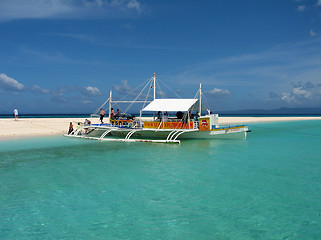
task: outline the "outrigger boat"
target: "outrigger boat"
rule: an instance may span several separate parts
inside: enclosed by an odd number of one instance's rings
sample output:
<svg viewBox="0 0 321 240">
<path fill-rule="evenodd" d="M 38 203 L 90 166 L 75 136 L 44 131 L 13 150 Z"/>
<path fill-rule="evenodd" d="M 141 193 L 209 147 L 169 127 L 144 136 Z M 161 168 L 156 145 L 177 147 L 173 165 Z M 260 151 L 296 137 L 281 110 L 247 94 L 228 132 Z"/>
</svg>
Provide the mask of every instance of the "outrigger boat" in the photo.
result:
<svg viewBox="0 0 321 240">
<path fill-rule="evenodd" d="M 144 101 L 137 101 L 138 97 L 132 101 L 116 101 L 112 100 L 112 91 L 110 91 L 110 96 L 103 105 L 109 102 L 109 116 L 108 123 L 99 124 L 83 125 L 73 131 L 72 133 L 64 136 L 108 141 L 139 142 L 174 143 L 179 143 L 184 139 L 246 139 L 248 130 L 248 126 L 244 125 L 230 126 L 219 126 L 218 118 L 218 114 L 212 114 L 202 103 L 202 92 L 201 85 L 194 99 L 168 98 L 156 98 L 156 76 L 154 75 L 147 83 L 143 90 L 149 86 L 148 94 L 153 88 L 153 101 L 147 101 L 148 93 Z M 112 104 L 125 103 L 137 103 L 139 102 L 144 103 L 143 107 L 138 118 L 128 115 L 124 115 L 111 117 Z M 153 117 L 142 117 L 143 113 L 153 114 Z M 201 115 L 202 111 L 207 111 L 206 115 Z M 174 116 L 170 118 L 169 113 Z M 98 116 L 97 114 L 91 116 Z M 196 114 L 191 113 L 196 112 Z"/>
</svg>

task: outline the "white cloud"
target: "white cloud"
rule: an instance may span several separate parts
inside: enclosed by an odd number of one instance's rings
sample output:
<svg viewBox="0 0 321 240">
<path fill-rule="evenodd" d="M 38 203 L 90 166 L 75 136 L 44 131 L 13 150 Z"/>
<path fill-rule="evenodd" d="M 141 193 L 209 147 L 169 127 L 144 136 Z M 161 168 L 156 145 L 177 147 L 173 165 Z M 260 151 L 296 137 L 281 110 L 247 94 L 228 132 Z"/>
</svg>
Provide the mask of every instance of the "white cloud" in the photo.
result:
<svg viewBox="0 0 321 240">
<path fill-rule="evenodd" d="M 19 91 L 23 90 L 24 86 L 24 85 L 20 83 L 16 80 L 10 77 L 3 73 L 1 73 L 0 76 L 0 87 L 4 89 L 5 90 L 15 91 Z"/>
<path fill-rule="evenodd" d="M 290 91 L 285 91 L 280 94 L 275 92 L 271 92 L 269 97 L 266 99 L 269 101 L 274 101 L 274 102 L 279 104 L 281 100 L 281 102 L 294 106 L 314 106 L 319 107 L 319 105 L 321 97 L 321 85 L 320 83 L 314 84 L 309 81 L 300 81 L 296 83 L 292 83 L 292 87 L 291 87 Z"/>
<path fill-rule="evenodd" d="M 141 9 L 141 4 L 136 0 L 112 0 L 111 4 L 112 6 L 116 6 L 123 9 L 135 9 L 138 13 Z"/>
<path fill-rule="evenodd" d="M 132 91 L 132 89 L 129 85 L 127 80 L 122 80 L 120 85 L 113 85 L 113 89 L 117 92 L 124 94 L 126 94 Z"/>
<path fill-rule="evenodd" d="M 303 107 L 320 106 L 321 100 L 321 96 L 320 92 L 321 86 L 321 51 L 321 39 L 319 35 L 305 41 L 281 44 L 261 52 L 233 56 L 225 58 L 218 58 L 208 62 L 201 62 L 197 64 L 188 66 L 178 75 L 173 77 L 178 83 L 185 84 L 199 84 L 199 79 L 202 79 L 202 85 L 213 88 L 218 86 L 223 89 L 232 89 L 236 88 L 240 89 L 227 100 L 233 101 L 235 108 L 241 108 L 245 102 L 249 108 L 276 108 L 289 105 L 296 107 L 299 106 Z M 307 98 L 308 94 L 304 95 L 300 89 L 292 90 L 301 87 L 311 93 L 311 97 Z M 256 101 L 249 97 L 248 92 L 256 96 Z M 268 96 L 271 91 L 276 94 Z M 309 85 L 314 86 L 312 89 Z"/>
<path fill-rule="evenodd" d="M 130 8 L 136 9 L 137 12 L 140 12 L 141 10 L 141 6 L 139 2 L 135 0 L 131 0 L 127 3 L 127 7 Z"/>
<path fill-rule="evenodd" d="M 314 93 L 314 94 L 310 91 L 306 90 L 303 86 L 295 86 L 297 87 L 293 87 L 292 92 L 283 92 L 281 95 L 281 100 L 286 103 L 291 104 L 302 104 L 305 102 L 314 98 L 317 98 L 319 94 L 318 93 Z"/>
<path fill-rule="evenodd" d="M 215 88 L 213 89 L 206 92 L 206 93 L 212 96 L 217 97 L 227 97 L 232 96 L 231 92 L 230 91 L 226 89 L 221 89 Z"/>
<path fill-rule="evenodd" d="M 305 5 L 301 5 L 297 7 L 297 11 L 302 12 L 306 10 L 306 6 Z"/>
<path fill-rule="evenodd" d="M 141 12 L 141 4 L 136 0 L 115 0 L 111 1 L 103 0 L 84 0 L 82 1 L 74 0 L 11 0 L 9 1 L 0 1 L 0 20 L 4 21 L 16 19 L 26 19 L 30 18 L 37 19 L 52 19 L 67 18 L 71 19 L 78 18 L 106 18 L 123 17 L 127 13 L 136 13 Z"/>
<path fill-rule="evenodd" d="M 310 36 L 313 37 L 317 35 L 316 32 L 314 32 L 311 28 L 310 32 Z"/>
<path fill-rule="evenodd" d="M 78 101 L 84 104 L 90 104 L 94 102 L 91 100 L 80 100 Z"/>
<path fill-rule="evenodd" d="M 321 0 L 318 0 L 317 2 L 317 6 L 321 6 Z"/>
<path fill-rule="evenodd" d="M 54 102 L 63 103 L 68 102 L 66 98 L 62 95 L 61 95 L 57 94 L 59 95 L 53 95 L 51 96 L 51 100 Z"/>
<path fill-rule="evenodd" d="M 86 88 L 85 86 L 83 93 L 89 96 L 98 96 L 102 95 L 102 94 L 98 88 L 97 87 L 87 86 Z"/>
<path fill-rule="evenodd" d="M 33 93 L 34 92 L 48 94 L 46 93 L 50 93 L 50 90 L 48 89 L 41 88 L 40 86 L 36 85 L 35 84 L 32 88 Z"/>
<path fill-rule="evenodd" d="M 67 91 L 66 89 L 58 88 L 60 89 L 54 90 L 52 92 L 51 100 L 55 102 L 62 103 L 67 102 L 67 100 L 64 95 L 65 91 L 66 93 Z"/>
<path fill-rule="evenodd" d="M 133 25 L 129 23 L 125 23 L 127 24 L 121 24 L 120 26 L 125 29 L 130 30 L 130 31 L 134 29 Z"/>
<path fill-rule="evenodd" d="M 268 96 L 267 101 L 270 101 L 277 100 L 281 97 L 280 96 L 279 94 L 274 92 L 270 92 L 269 94 L 269 98 Z"/>
<path fill-rule="evenodd" d="M 0 1 L 0 19 L 7 20 L 13 19 L 34 18 L 50 18 L 55 16 L 60 15 L 71 13 L 73 9 L 72 5 L 70 5 L 71 1 L 53 0 L 49 1 L 43 0 L 30 0 L 26 1 L 22 0 L 12 0 L 8 1 Z"/>
<path fill-rule="evenodd" d="M 281 99 L 282 101 L 290 104 L 295 102 L 295 97 L 289 93 L 282 93 L 281 95 Z"/>
<path fill-rule="evenodd" d="M 228 88 L 228 86 L 237 86 L 242 88 L 247 87 L 249 91 L 258 90 L 258 88 L 274 92 L 276 87 L 281 92 L 288 92 L 287 89 L 292 82 L 309 81 L 314 84 L 320 82 L 321 66 L 320 48 L 321 46 L 320 38 L 312 38 L 307 41 L 279 45 L 265 51 L 261 52 L 218 59 L 208 62 L 202 62 L 198 64 L 185 67 L 187 69 L 174 78 L 181 82 L 195 84 L 200 82 L 194 79 L 202 79 L 202 83 L 206 85 L 219 85 L 223 88 Z"/>
<path fill-rule="evenodd" d="M 293 95 L 298 97 L 309 98 L 313 95 L 312 94 L 311 92 L 306 90 L 302 87 L 295 87 L 297 88 L 293 88 Z"/>
<path fill-rule="evenodd" d="M 102 7 L 103 3 L 103 1 L 101 0 L 95 0 L 95 3 L 100 7 Z"/>
</svg>

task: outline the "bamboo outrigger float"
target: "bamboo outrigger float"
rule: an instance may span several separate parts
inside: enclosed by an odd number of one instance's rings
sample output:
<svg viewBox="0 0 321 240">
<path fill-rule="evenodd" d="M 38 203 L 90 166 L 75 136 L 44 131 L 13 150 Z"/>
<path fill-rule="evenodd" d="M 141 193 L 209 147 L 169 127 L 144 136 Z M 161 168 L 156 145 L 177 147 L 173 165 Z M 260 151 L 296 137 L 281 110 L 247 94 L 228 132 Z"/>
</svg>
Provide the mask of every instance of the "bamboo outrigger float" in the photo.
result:
<svg viewBox="0 0 321 240">
<path fill-rule="evenodd" d="M 134 101 L 112 101 L 112 93 L 110 90 L 110 96 L 105 103 L 109 102 L 109 116 L 111 115 L 112 104 L 123 103 L 134 103 L 141 102 L 145 104 L 150 103 L 141 110 L 138 118 L 127 116 L 109 117 L 109 122 L 102 124 L 85 125 L 75 130 L 70 134 L 65 136 L 91 139 L 107 141 L 140 142 L 173 143 L 179 143 L 184 139 L 246 139 L 248 130 L 248 126 L 244 125 L 232 126 L 219 126 L 218 119 L 218 114 L 213 114 L 202 105 L 202 93 L 201 84 L 197 94 L 200 98 L 188 99 L 182 99 L 178 98 L 164 99 L 156 98 L 156 77 L 154 73 L 153 78 L 149 80 L 145 87 L 150 86 L 149 90 L 153 88 L 153 101 L 147 101 L 145 97 L 145 101 L 137 101 L 137 97 Z M 153 117 L 145 118 L 142 117 L 142 112 L 153 113 Z M 202 111 L 207 111 L 208 114 L 201 116 Z M 173 116 L 169 118 L 169 112 Z M 158 113 L 156 118 L 155 113 Z M 196 114 L 191 113 L 196 112 Z"/>
</svg>

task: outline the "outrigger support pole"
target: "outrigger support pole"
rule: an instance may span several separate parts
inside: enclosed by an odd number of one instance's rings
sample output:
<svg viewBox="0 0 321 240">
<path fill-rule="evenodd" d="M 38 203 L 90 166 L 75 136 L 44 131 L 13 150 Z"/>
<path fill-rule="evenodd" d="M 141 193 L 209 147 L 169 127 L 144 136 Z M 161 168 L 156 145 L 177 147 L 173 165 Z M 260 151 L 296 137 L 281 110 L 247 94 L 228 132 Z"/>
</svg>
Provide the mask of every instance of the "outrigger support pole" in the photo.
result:
<svg viewBox="0 0 321 240">
<path fill-rule="evenodd" d="M 156 76 L 154 72 L 153 79 L 153 87 L 154 97 L 154 101 L 156 98 Z"/>
<path fill-rule="evenodd" d="M 142 127 L 142 110 L 140 110 L 140 115 L 139 122 L 139 126 Z"/>
<path fill-rule="evenodd" d="M 153 87 L 154 97 L 154 101 L 156 98 L 156 76 L 154 72 L 153 79 Z M 155 112 L 153 112 L 153 121 L 155 121 Z"/>
<path fill-rule="evenodd" d="M 111 124 L 111 109 L 112 95 L 112 91 L 110 90 L 109 106 L 109 124 Z"/>
</svg>

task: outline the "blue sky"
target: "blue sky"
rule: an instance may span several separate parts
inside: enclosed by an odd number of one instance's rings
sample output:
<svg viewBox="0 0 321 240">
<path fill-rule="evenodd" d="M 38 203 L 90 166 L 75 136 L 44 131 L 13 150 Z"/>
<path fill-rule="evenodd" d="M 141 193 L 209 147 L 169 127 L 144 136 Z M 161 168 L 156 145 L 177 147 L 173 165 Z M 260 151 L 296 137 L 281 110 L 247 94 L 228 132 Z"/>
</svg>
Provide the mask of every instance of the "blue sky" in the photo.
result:
<svg viewBox="0 0 321 240">
<path fill-rule="evenodd" d="M 214 111 L 245 109 L 272 109 L 282 107 L 321 107 L 321 0 L 216 1 L 162 0 L 146 1 L 140 0 L 0 0 L 0 101 L 0 113 L 12 113 L 14 106 L 22 113 L 90 113 L 96 110 L 107 98 L 111 89 L 116 99 L 135 87 L 156 73 L 159 78 L 183 97 L 189 98 L 194 97 L 201 81 L 207 105 Z"/>
</svg>

